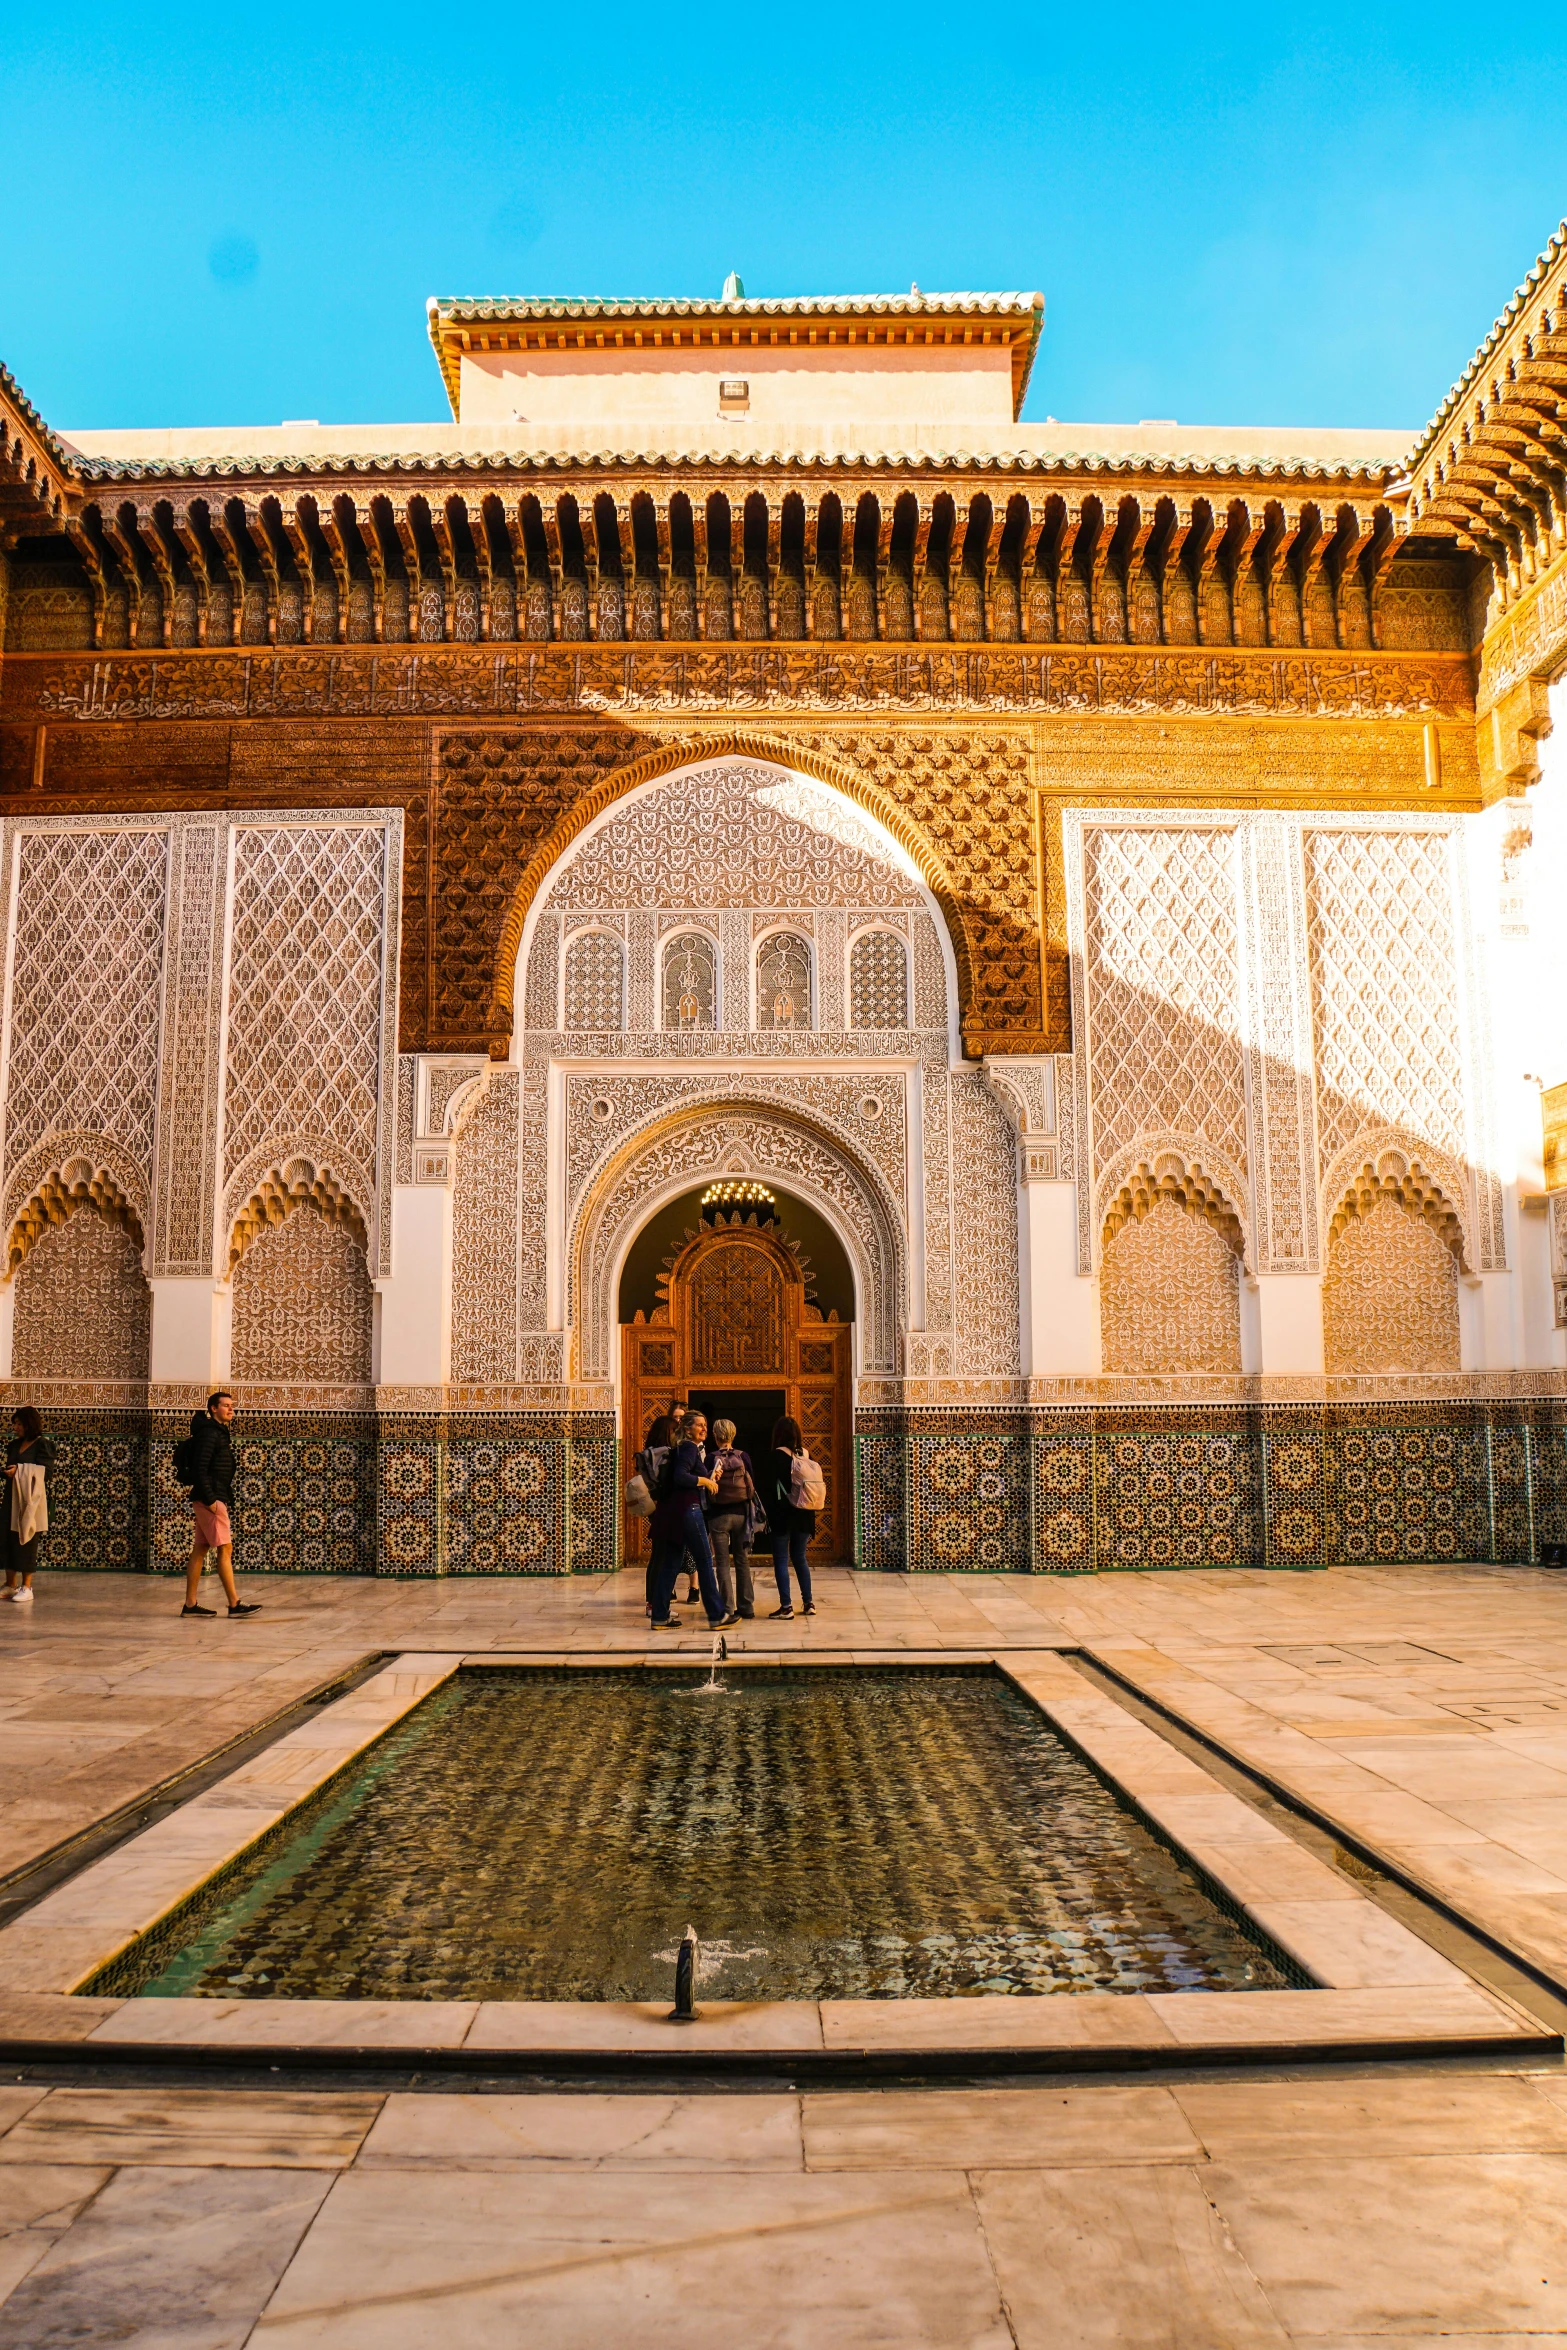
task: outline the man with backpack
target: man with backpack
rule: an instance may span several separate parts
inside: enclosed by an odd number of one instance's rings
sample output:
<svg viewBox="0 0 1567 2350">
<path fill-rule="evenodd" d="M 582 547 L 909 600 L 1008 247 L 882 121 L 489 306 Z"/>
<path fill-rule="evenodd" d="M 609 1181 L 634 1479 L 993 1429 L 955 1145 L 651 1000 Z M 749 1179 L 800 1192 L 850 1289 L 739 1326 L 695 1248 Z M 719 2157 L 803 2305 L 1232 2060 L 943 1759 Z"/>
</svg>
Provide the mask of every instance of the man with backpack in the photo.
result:
<svg viewBox="0 0 1567 2350">
<path fill-rule="evenodd" d="M 259 1603 L 240 1602 L 232 1566 L 232 1533 L 234 1450 L 228 1430 L 234 1414 L 234 1398 L 226 1391 L 215 1391 L 208 1399 L 206 1410 L 192 1414 L 190 1435 L 173 1448 L 176 1478 L 191 1490 L 194 1520 L 192 1549 L 187 1568 L 183 1616 L 213 1617 L 217 1611 L 199 1604 L 199 1591 L 208 1551 L 216 1550 L 220 1581 L 228 1602 L 228 1615 L 243 1617 L 259 1612 Z"/>
</svg>

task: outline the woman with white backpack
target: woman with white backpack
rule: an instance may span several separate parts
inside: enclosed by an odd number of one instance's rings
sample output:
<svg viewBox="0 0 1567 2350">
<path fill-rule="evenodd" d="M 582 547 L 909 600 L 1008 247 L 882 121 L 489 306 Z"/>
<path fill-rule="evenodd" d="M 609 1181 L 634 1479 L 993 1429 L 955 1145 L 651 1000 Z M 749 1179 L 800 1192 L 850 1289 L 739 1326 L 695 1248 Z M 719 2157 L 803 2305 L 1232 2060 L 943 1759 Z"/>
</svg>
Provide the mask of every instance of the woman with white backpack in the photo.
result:
<svg viewBox="0 0 1567 2350">
<path fill-rule="evenodd" d="M 773 1618 L 791 1620 L 795 1612 L 792 1602 L 790 1571 L 791 1563 L 798 1581 L 805 1616 L 815 1615 L 807 1547 L 816 1530 L 816 1513 L 826 1502 L 825 1478 L 821 1467 L 808 1454 L 797 1420 L 785 1415 L 776 1422 L 772 1434 L 772 1449 L 759 1481 L 770 1533 L 780 1604 L 772 1613 Z"/>
</svg>

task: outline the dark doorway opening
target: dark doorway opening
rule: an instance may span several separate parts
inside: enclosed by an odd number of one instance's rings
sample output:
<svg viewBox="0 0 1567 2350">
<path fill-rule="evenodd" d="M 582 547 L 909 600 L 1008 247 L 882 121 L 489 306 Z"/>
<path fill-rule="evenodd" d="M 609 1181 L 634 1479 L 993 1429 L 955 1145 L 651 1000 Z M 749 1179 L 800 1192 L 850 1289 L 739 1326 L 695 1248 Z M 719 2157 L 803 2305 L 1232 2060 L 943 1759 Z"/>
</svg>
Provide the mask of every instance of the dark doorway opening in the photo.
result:
<svg viewBox="0 0 1567 2350">
<path fill-rule="evenodd" d="M 789 1408 L 785 1390 L 731 1389 L 703 1389 L 692 1387 L 689 1398 L 691 1406 L 708 1415 L 710 1437 L 713 1422 L 721 1417 L 735 1421 L 737 1448 L 748 1455 L 759 1486 L 761 1468 L 770 1451 L 773 1425 Z M 770 1539 L 765 1528 L 757 1532 L 751 1555 L 771 1556 Z"/>
<path fill-rule="evenodd" d="M 736 1447 L 747 1454 L 760 1482 L 760 1470 L 770 1451 L 773 1425 L 788 1409 L 785 1390 L 699 1388 L 693 1385 L 689 1391 L 690 1406 L 707 1414 L 710 1434 L 713 1422 L 722 1417 L 736 1423 Z"/>
</svg>

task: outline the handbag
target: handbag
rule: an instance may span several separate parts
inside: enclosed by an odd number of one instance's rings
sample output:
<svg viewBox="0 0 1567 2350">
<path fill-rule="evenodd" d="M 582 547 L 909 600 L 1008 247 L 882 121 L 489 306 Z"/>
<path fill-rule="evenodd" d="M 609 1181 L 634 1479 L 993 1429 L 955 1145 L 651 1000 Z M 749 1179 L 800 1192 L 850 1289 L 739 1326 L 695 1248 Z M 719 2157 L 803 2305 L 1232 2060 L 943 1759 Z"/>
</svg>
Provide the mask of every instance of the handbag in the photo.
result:
<svg viewBox="0 0 1567 2350">
<path fill-rule="evenodd" d="M 651 1518 L 655 1512 L 656 1504 L 642 1472 L 638 1469 L 626 1482 L 624 1494 L 626 1511 L 633 1517 L 644 1520 Z"/>
<path fill-rule="evenodd" d="M 758 1534 L 766 1530 L 768 1524 L 761 1500 L 749 1471 L 747 1475 L 747 1499 L 744 1526 L 744 1546 L 747 1552 L 755 1549 Z"/>
</svg>

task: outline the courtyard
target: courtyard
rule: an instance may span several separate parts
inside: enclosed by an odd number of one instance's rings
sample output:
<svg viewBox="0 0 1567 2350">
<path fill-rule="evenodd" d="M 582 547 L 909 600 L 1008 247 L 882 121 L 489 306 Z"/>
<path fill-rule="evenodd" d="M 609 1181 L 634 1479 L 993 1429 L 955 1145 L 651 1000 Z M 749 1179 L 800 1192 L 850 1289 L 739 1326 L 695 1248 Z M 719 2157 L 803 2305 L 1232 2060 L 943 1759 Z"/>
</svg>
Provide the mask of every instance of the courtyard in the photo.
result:
<svg viewBox="0 0 1567 2350">
<path fill-rule="evenodd" d="M 687 2039 L 646 2007 L 519 2046 L 448 2004 L 171 2000 L 161 2047 L 115 2023 L 139 2003 L 45 1991 L 0 1935 L 1 2346 L 462 2343 L 1100 2345 L 1539 2343 L 1567 2340 L 1567 2077 L 1559 2046 L 1567 1999 L 1567 1592 L 1552 1572 L 1514 1567 L 1077 1577 L 821 1575 L 816 1619 L 746 1625 L 733 1657 L 852 1664 L 1000 1656 L 1054 1690 L 1065 1677 L 1216 1775 L 1233 1800 L 1394 1920 L 1510 2019 L 1517 2047 L 1433 2031 L 1430 2054 L 1409 2057 L 1384 2018 L 1335 2051 L 1294 2044 L 1276 1993 L 1251 1993 L 1250 2046 L 1164 2030 L 1127 2060 L 1104 1997 L 931 2002 L 972 2016 L 956 2042 L 895 2027 L 833 2056 L 831 2023 L 784 2046 L 765 2009 L 716 2011 Z M 0 1624 L 0 1699 L 9 1765 L 0 1817 L 6 1932 L 194 1790 L 221 1788 L 339 1688 L 386 1659 L 633 1660 L 653 1651 L 634 1573 L 562 1580 L 247 1579 L 259 1618 L 181 1621 L 172 1582 L 139 1576 L 45 1577 L 35 1609 Z M 1166 2016 L 1200 2010 L 1198 1993 L 1149 2003 Z M 674 1644 L 685 1663 L 708 1662 L 705 1635 Z M 1316 1993 L 1373 2007 L 1390 1993 Z M 207 2011 L 195 2040 L 175 2016 Z"/>
</svg>

